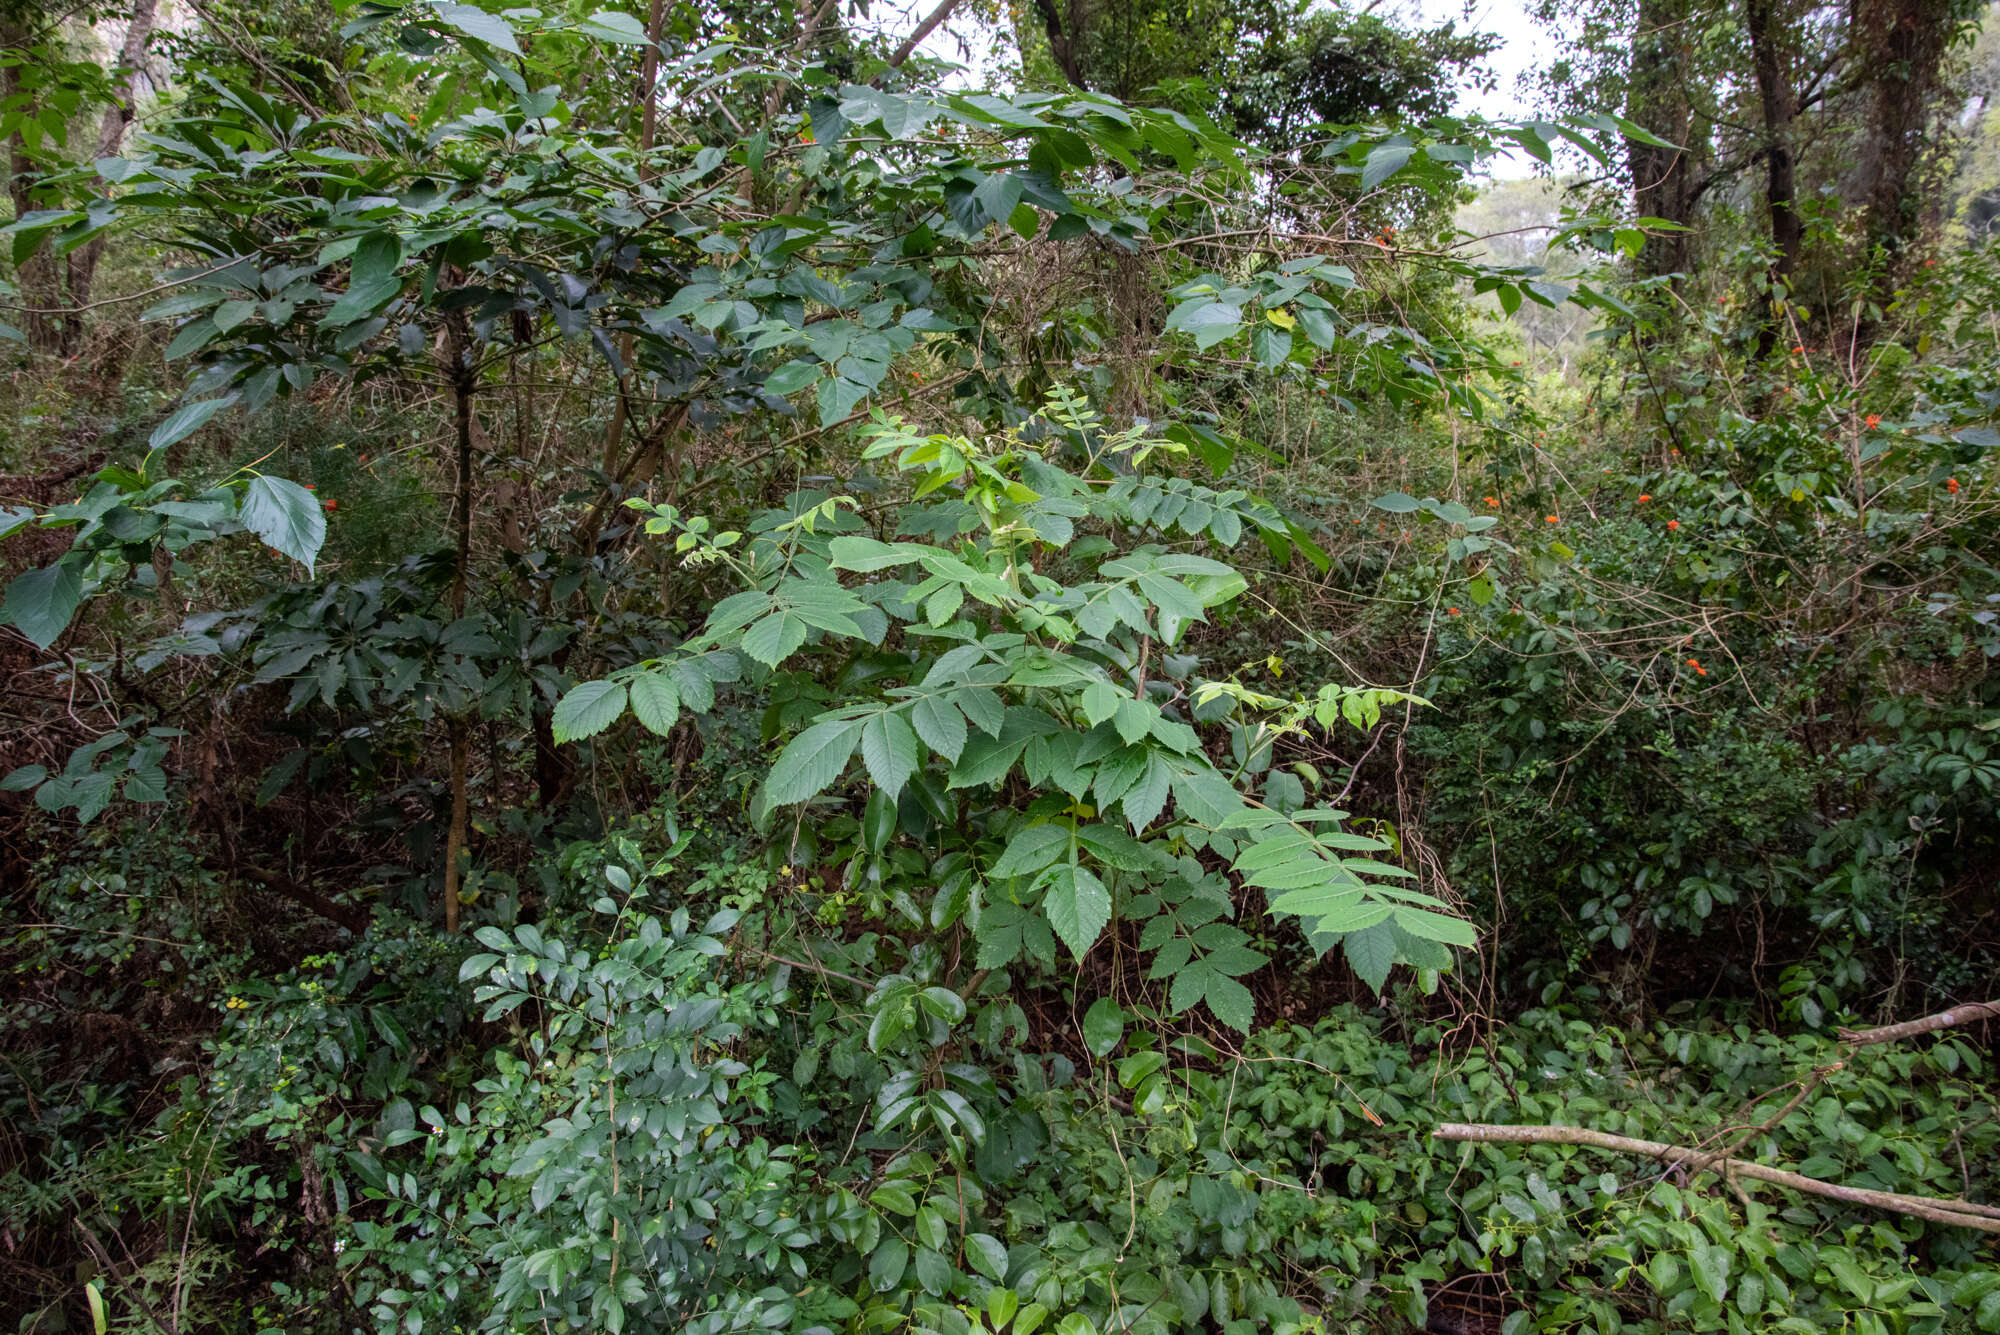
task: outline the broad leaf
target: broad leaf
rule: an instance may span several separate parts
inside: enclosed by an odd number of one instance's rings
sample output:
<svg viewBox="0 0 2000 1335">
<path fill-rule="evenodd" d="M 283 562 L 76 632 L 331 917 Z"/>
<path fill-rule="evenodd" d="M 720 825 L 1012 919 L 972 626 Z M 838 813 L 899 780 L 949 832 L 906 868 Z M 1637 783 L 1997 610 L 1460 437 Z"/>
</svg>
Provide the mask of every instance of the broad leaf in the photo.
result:
<svg viewBox="0 0 2000 1335">
<path fill-rule="evenodd" d="M 840 777 L 862 733 L 862 720 L 831 720 L 813 725 L 787 745 L 772 768 L 765 787 L 766 801 L 774 805 L 787 805 L 805 801 L 828 788 Z"/>
<path fill-rule="evenodd" d="M 310 576 L 326 533 L 325 517 L 319 502 L 304 488 L 286 479 L 260 475 L 250 481 L 239 512 L 240 522 L 273 549 L 305 565 Z"/>
<path fill-rule="evenodd" d="M 553 710 L 552 729 L 557 742 L 569 742 L 594 735 L 606 729 L 623 714 L 627 699 L 627 687 L 620 682 L 601 680 L 581 683 L 565 694 Z"/>
<path fill-rule="evenodd" d="M 0 614 L 40 649 L 47 649 L 69 624 L 82 598 L 82 582 L 80 568 L 66 561 L 60 561 L 47 567 L 27 572 L 10 583 Z"/>
</svg>

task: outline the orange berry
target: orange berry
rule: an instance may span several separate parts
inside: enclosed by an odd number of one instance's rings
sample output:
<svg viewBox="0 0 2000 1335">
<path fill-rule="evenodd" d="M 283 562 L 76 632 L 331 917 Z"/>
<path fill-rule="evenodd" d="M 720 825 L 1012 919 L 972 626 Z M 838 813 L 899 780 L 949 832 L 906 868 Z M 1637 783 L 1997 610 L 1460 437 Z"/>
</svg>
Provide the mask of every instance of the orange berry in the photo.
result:
<svg viewBox="0 0 2000 1335">
<path fill-rule="evenodd" d="M 1545 516 L 1545 522 L 1552 524 L 1559 523 L 1559 517 L 1552 514 Z"/>
<path fill-rule="evenodd" d="M 1497 508 L 1499 504 L 1498 498 L 1489 495 L 1484 498 L 1486 504 L 1491 508 Z"/>
<path fill-rule="evenodd" d="M 1646 503 L 1650 502 L 1652 498 L 1650 494 L 1640 494 L 1637 499 L 1639 503 Z"/>
<path fill-rule="evenodd" d="M 1869 429 L 1874 429 L 1879 426 L 1881 419 L 1880 414 L 1869 414 L 1865 420 L 1865 426 Z"/>
<path fill-rule="evenodd" d="M 1460 610 L 1456 607 L 1449 607 L 1447 610 L 1449 615 L 1454 616 L 1460 615 Z"/>
<path fill-rule="evenodd" d="M 1947 490 L 1951 493 L 1956 494 L 1960 489 L 1960 485 L 1956 477 L 1947 479 Z"/>
<path fill-rule="evenodd" d="M 1679 520 L 1669 520 L 1666 527 L 1670 530 L 1676 530 L 1680 527 Z"/>
</svg>

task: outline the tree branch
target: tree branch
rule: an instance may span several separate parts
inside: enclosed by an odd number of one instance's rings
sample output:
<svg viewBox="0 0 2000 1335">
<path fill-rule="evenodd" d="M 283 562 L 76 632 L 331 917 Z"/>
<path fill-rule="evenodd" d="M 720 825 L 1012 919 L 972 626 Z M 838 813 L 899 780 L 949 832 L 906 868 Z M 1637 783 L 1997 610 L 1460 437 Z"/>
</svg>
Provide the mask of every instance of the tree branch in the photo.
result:
<svg viewBox="0 0 2000 1335">
<path fill-rule="evenodd" d="M 1863 1189 L 1811 1179 L 1797 1173 L 1736 1159 L 1720 1159 L 1693 1148 L 1620 1136 L 1577 1127 L 1445 1123 L 1432 1132 L 1435 1140 L 1495 1143 L 1574 1145 L 1636 1155 L 1700 1171 L 1719 1171 L 1726 1177 L 1744 1177 L 1847 1203 L 1906 1214 L 1942 1224 L 2000 1234 L 2000 1207 Z"/>
<path fill-rule="evenodd" d="M 2000 1019 L 2000 1001 L 1982 1003 L 1968 1003 L 1922 1018 L 1901 1023 L 1861 1030 L 1839 1029 L 1838 1035 L 1842 1043 L 1857 1046 L 1898 1041 L 1907 1038 L 1988 1019 Z"/>
<path fill-rule="evenodd" d="M 959 0 L 942 0 L 920 23 L 891 56 L 888 63 L 888 69 L 892 70 L 900 67 L 928 35 L 948 17 Z M 888 71 L 886 70 L 872 81 L 876 86 L 880 85 Z"/>
</svg>

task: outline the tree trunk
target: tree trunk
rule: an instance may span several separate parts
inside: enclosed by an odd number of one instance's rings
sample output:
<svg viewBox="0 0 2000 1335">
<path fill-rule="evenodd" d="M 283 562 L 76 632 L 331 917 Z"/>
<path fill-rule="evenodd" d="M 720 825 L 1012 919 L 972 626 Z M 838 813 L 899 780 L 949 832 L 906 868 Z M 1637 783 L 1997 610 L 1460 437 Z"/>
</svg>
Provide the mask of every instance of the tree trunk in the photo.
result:
<svg viewBox="0 0 2000 1335">
<path fill-rule="evenodd" d="M 1803 251 L 1804 228 L 1797 206 L 1794 156 L 1791 141 L 1792 124 L 1798 107 L 1789 67 L 1789 53 L 1783 49 L 1786 18 L 1777 11 L 1778 0 L 1746 0 L 1745 15 L 1747 33 L 1752 49 L 1754 76 L 1763 117 L 1764 154 L 1766 163 L 1765 202 L 1775 256 L 1768 275 L 1773 286 L 1788 291 Z M 1777 342 L 1776 318 L 1767 312 L 1772 300 L 1766 295 L 1767 316 L 1756 347 L 1760 359 L 1769 355 Z"/>
<path fill-rule="evenodd" d="M 1695 126 L 1690 92 L 1692 85 L 1691 0 L 1639 0 L 1625 118 L 1673 146 L 1665 147 L 1629 138 L 1625 144 L 1637 213 L 1686 227 L 1691 224 L 1697 193 L 1694 182 Z M 1689 233 L 1667 231 L 1650 236 L 1637 261 L 1643 277 L 1655 278 L 1686 273 L 1690 261 Z"/>
<path fill-rule="evenodd" d="M 1870 0 L 1851 8 L 1849 39 L 1858 66 L 1873 72 L 1869 118 L 1863 129 L 1847 194 L 1865 210 L 1865 235 L 1872 251 L 1880 251 L 1887 262 L 1877 279 L 1878 298 L 1885 300 L 1905 273 L 1902 259 L 1925 223 L 1923 196 L 1912 188 L 1912 180 L 1932 139 L 1927 132 L 1944 90 L 1943 59 L 1960 24 L 1965 21 L 1963 0 Z"/>
<path fill-rule="evenodd" d="M 1069 22 L 1066 26 L 1056 7 L 1055 0 L 1036 0 L 1036 7 L 1041 17 L 1054 60 L 1068 82 L 1080 90 L 1089 91 L 1089 85 L 1082 74 L 1077 48 L 1081 16 L 1078 5 L 1073 0 L 1069 7 Z"/>
<path fill-rule="evenodd" d="M 471 345 L 464 312 L 454 312 L 446 325 L 445 353 L 453 390 L 455 415 L 457 480 L 455 513 L 456 561 L 450 602 L 453 620 L 464 617 L 469 586 L 470 538 L 473 481 L 472 398 L 475 387 Z M 461 875 L 460 864 L 467 842 L 470 727 L 469 708 L 455 712 L 449 720 L 451 813 L 446 846 L 443 896 L 446 932 L 455 934 L 459 927 Z"/>
<path fill-rule="evenodd" d="M 115 157 L 122 146 L 123 137 L 136 114 L 136 98 L 145 55 L 156 22 L 158 0 L 135 0 L 114 77 L 113 100 L 105 111 L 100 127 L 96 158 Z M 68 257 L 69 303 L 80 308 L 90 304 L 95 273 L 105 248 L 105 237 L 97 237 Z M 69 320 L 62 329 L 62 352 L 74 354 L 84 326 L 80 315 Z"/>
<path fill-rule="evenodd" d="M 59 275 L 53 258 L 44 246 L 16 267 L 21 323 L 31 348 L 42 353 L 57 353 L 61 344 L 61 326 L 56 312 L 60 304 Z M 40 207 L 34 191 L 42 170 L 28 151 L 23 134 L 18 130 L 8 139 L 9 196 L 16 219 Z M 0 19 L 0 50 L 32 60 L 38 35 L 29 29 L 15 11 Z M 0 64 L 0 102 L 12 103 L 21 93 L 17 65 Z"/>
</svg>

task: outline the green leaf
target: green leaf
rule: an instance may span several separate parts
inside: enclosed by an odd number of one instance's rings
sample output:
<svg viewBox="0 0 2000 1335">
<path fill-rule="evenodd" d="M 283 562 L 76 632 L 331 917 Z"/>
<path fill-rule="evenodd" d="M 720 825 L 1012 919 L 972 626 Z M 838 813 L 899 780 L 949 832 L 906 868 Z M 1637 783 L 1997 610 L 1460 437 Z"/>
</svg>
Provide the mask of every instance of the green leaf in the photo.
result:
<svg viewBox="0 0 2000 1335">
<path fill-rule="evenodd" d="M 988 878 L 998 880 L 1037 874 L 1054 863 L 1059 854 L 1067 850 L 1069 843 L 1069 831 L 1061 825 L 1038 824 L 1028 826 L 1012 836 L 1001 856 L 988 871 Z"/>
<path fill-rule="evenodd" d="M 917 544 L 889 544 L 866 536 L 844 535 L 830 539 L 828 550 L 831 562 L 836 569 L 862 573 L 872 573 L 908 564 L 917 560 L 926 549 Z"/>
<path fill-rule="evenodd" d="M 631 679 L 629 685 L 631 708 L 643 727 L 660 736 L 666 736 L 675 725 L 680 709 L 680 692 L 667 672 L 656 671 L 643 673 Z"/>
<path fill-rule="evenodd" d="M 1068 946 L 1073 956 L 1080 959 L 1096 941 L 1110 918 L 1111 894 L 1089 870 L 1078 866 L 1062 866 L 1054 873 L 1044 900 L 1044 911 L 1057 936 Z"/>
<path fill-rule="evenodd" d="M 807 387 L 818 381 L 826 368 L 821 363 L 793 360 L 773 371 L 764 381 L 764 389 L 768 392 L 782 396 L 791 394 Z"/>
<path fill-rule="evenodd" d="M 1413 512 L 1421 508 L 1422 502 L 1404 492 L 1393 492 L 1374 499 L 1371 503 L 1374 507 L 1388 512 L 1400 514 Z"/>
<path fill-rule="evenodd" d="M 789 743 L 773 766 L 765 786 L 766 801 L 775 805 L 787 805 L 805 801 L 829 787 L 840 777 L 862 733 L 862 720 L 830 720 L 812 726 Z"/>
<path fill-rule="evenodd" d="M 1291 333 L 1273 327 L 1267 323 L 1258 325 L 1252 334 L 1252 355 L 1258 364 L 1268 370 L 1276 369 L 1288 359 L 1292 350 L 1293 342 Z"/>
<path fill-rule="evenodd" d="M 353 324 L 371 315 L 394 299 L 400 292 L 401 282 L 394 274 L 363 282 L 358 279 L 333 304 L 321 318 L 319 322 L 323 328 L 336 328 Z"/>
<path fill-rule="evenodd" d="M 554 708 L 551 731 L 558 742 L 571 742 L 602 732 L 623 714 L 627 700 L 627 688 L 623 683 L 606 680 L 583 682 L 567 692 Z"/>
<path fill-rule="evenodd" d="M 219 398 L 185 404 L 178 408 L 151 433 L 148 443 L 150 450 L 160 450 L 179 442 L 207 423 L 214 416 L 233 402 L 233 398 Z"/>
<path fill-rule="evenodd" d="M 1118 712 L 1121 703 L 1130 698 L 1108 681 L 1100 680 L 1094 682 L 1083 691 L 1081 703 L 1086 721 L 1094 727 L 1114 717 Z"/>
<path fill-rule="evenodd" d="M 1369 152 L 1364 162 L 1361 183 L 1363 190 L 1371 190 L 1403 168 L 1416 150 L 1411 145 L 1382 145 Z"/>
<path fill-rule="evenodd" d="M 907 1244 L 899 1237 L 891 1236 L 882 1240 L 870 1258 L 869 1275 L 871 1286 L 878 1292 L 886 1293 L 896 1288 L 900 1283 L 908 1263 L 910 1252 Z"/>
<path fill-rule="evenodd" d="M 1203 989 L 1203 999 L 1218 1019 L 1245 1034 L 1249 1033 L 1254 1020 L 1254 997 L 1247 986 L 1218 972 L 1212 972 Z"/>
<path fill-rule="evenodd" d="M 645 29 L 635 16 L 623 12 L 606 10 L 598 12 L 577 25 L 579 32 L 602 40 L 625 45 L 645 45 L 649 42 Z"/>
<path fill-rule="evenodd" d="M 876 786 L 893 798 L 899 794 L 920 763 L 921 755 L 917 737 L 907 720 L 898 712 L 883 712 L 869 717 L 864 724 L 860 741 L 863 762 Z"/>
<path fill-rule="evenodd" d="M 69 624 L 82 598 L 82 580 L 79 568 L 65 560 L 46 567 L 28 572 L 10 582 L 0 614 L 40 649 L 47 649 Z"/>
<path fill-rule="evenodd" d="M 1351 932 L 1342 938 L 1343 951 L 1351 968 L 1377 995 L 1381 994 L 1395 959 L 1394 932 L 1386 921 L 1359 931 Z"/>
<path fill-rule="evenodd" d="M 443 3 L 435 6 L 439 21 L 467 36 L 489 44 L 516 56 L 523 54 L 517 43 L 512 27 L 505 19 L 488 13 L 472 5 L 452 3 Z"/>
<path fill-rule="evenodd" d="M 1021 176 L 1011 173 L 997 173 L 989 175 L 974 191 L 973 196 L 988 222 L 1001 222 L 1007 220 L 1021 200 L 1025 184 Z"/>
<path fill-rule="evenodd" d="M 310 575 L 326 534 L 325 516 L 317 499 L 302 487 L 286 479 L 260 475 L 250 480 L 238 516 L 241 523 L 269 546 L 304 565 Z"/>
<path fill-rule="evenodd" d="M 964 748 L 969 734 L 964 716 L 951 703 L 927 696 L 916 701 L 909 714 L 918 737 L 948 761 L 955 764 Z"/>
<path fill-rule="evenodd" d="M 760 619 L 745 630 L 740 641 L 743 651 L 767 667 L 776 667 L 804 644 L 808 629 L 806 622 L 791 612 L 779 612 Z"/>
<path fill-rule="evenodd" d="M 1111 997 L 1101 997 L 1089 1008 L 1082 1022 L 1082 1034 L 1086 1047 L 1092 1055 L 1101 1058 L 1109 1055 L 1121 1043 L 1127 1015 Z"/>
<path fill-rule="evenodd" d="M 965 1238 L 967 1258 L 977 1270 L 995 1283 L 1004 1281 L 1007 1268 L 1007 1250 L 1004 1244 L 989 1234 L 975 1233 Z"/>
<path fill-rule="evenodd" d="M 0 778 L 0 791 L 9 792 L 19 792 L 33 789 L 43 782 L 48 776 L 47 768 L 38 764 L 30 764 L 10 771 L 4 778 Z"/>
</svg>

